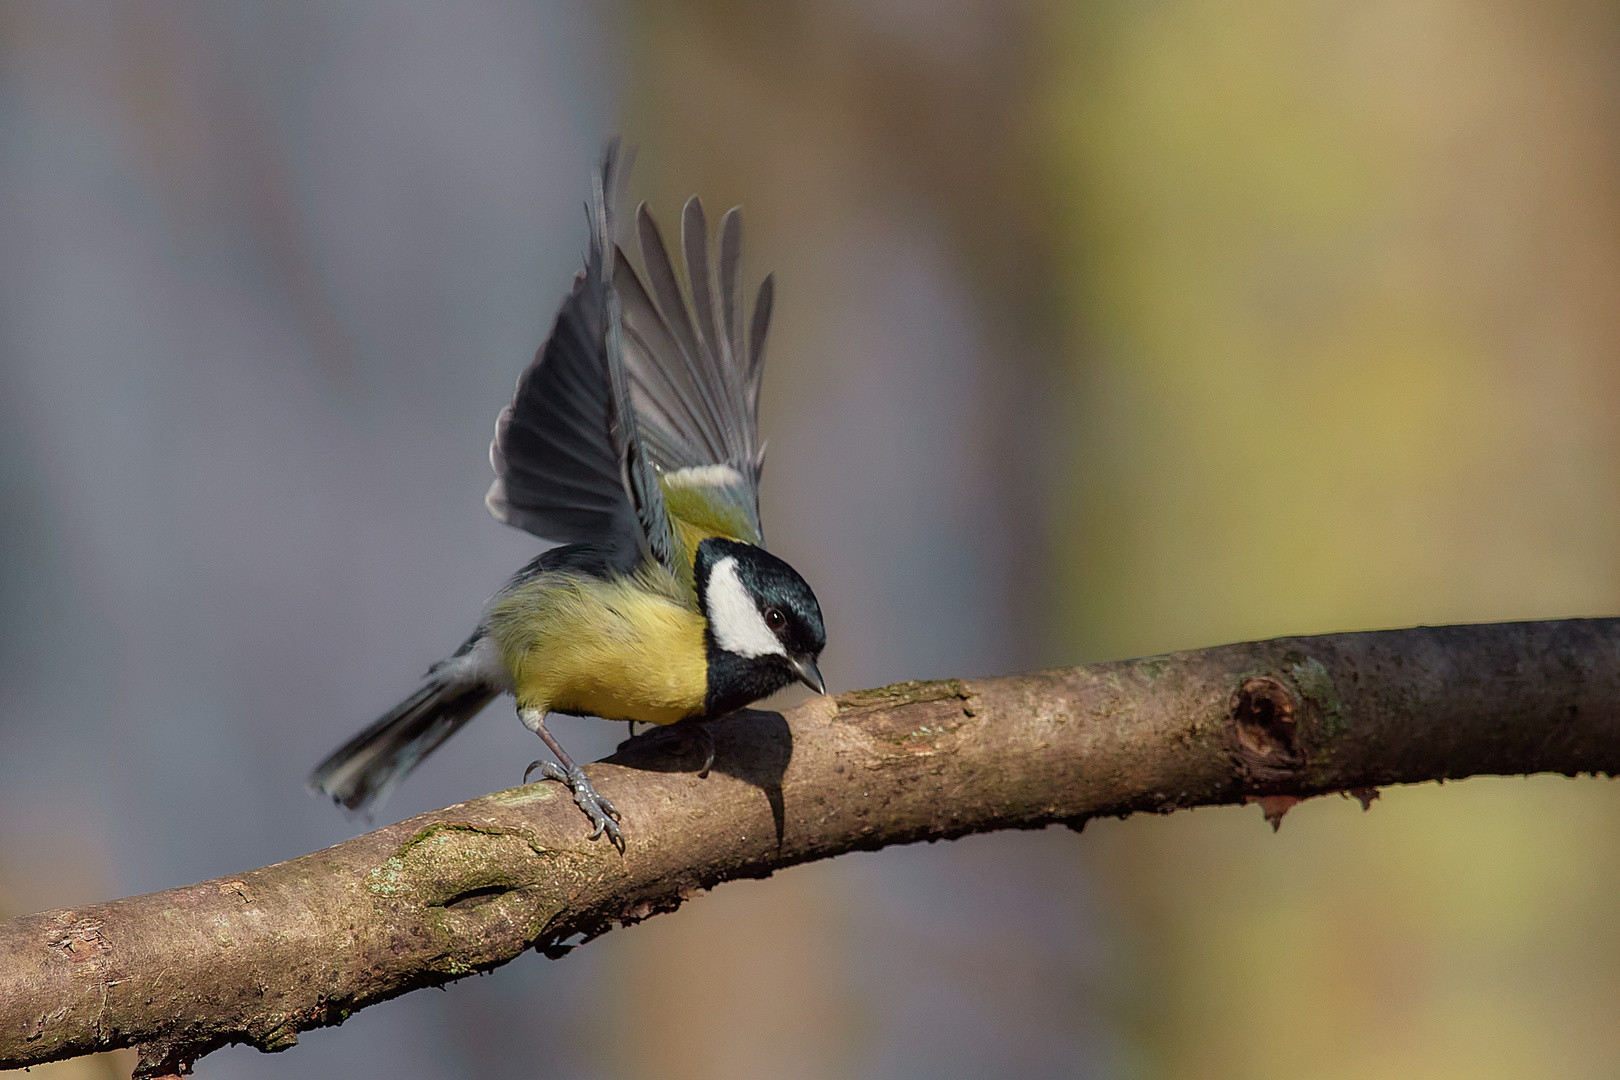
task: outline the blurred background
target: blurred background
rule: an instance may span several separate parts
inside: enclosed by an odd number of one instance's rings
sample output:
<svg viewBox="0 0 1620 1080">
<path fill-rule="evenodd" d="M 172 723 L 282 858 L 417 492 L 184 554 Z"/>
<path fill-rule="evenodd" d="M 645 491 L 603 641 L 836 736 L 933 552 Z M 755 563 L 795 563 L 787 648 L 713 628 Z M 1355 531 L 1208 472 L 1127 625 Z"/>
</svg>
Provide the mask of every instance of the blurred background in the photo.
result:
<svg viewBox="0 0 1620 1080">
<path fill-rule="evenodd" d="M 611 131 L 641 148 L 631 186 L 671 226 L 686 193 L 747 208 L 751 276 L 779 273 L 763 422 L 772 449 L 763 500 L 771 543 L 816 585 L 831 633 L 823 668 L 837 691 L 908 678 L 988 674 L 1273 636 L 1439 622 L 1611 614 L 1620 608 L 1620 125 L 1620 9 L 1583 0 L 1160 0 L 1145 2 L 481 0 L 407 4 L 360 0 L 0 0 L 0 913 L 15 914 L 173 886 L 304 853 L 362 829 L 301 790 L 306 771 L 462 639 L 486 598 L 536 547 L 483 512 L 491 425 L 580 264 L 589 166 Z M 1610 1076 L 1619 1050 L 1618 789 L 1607 781 L 1537 777 L 1386 791 L 1369 812 L 1338 798 L 1298 806 L 1274 837 L 1251 806 L 862 854 L 728 887 L 552 963 L 531 954 L 490 975 L 372 1008 L 276 1057 L 236 1047 L 204 1059 L 202 1077 L 390 1077 L 1337 1078 Z M 517 782 L 536 748 L 505 708 L 495 706 L 396 792 L 389 821 Z M 588 756 L 608 752 L 622 729 L 578 720 L 561 736 Z M 52 1078 L 127 1075 L 127 1054 L 35 1070 Z"/>
</svg>

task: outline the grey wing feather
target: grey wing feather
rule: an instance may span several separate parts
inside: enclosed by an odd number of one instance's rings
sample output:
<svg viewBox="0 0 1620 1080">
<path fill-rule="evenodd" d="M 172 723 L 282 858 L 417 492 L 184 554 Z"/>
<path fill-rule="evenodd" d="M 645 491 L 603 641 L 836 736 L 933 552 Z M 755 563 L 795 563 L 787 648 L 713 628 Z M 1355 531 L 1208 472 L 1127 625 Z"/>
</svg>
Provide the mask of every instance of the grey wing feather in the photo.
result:
<svg viewBox="0 0 1620 1080">
<path fill-rule="evenodd" d="M 620 303 L 612 283 L 621 256 L 612 242 L 613 205 L 619 176 L 618 142 L 609 142 L 594 181 L 589 211 L 591 234 L 586 265 L 563 304 L 549 337 L 519 379 L 513 401 L 501 412 L 489 454 L 496 478 L 485 499 L 494 517 L 544 538 L 566 543 L 590 542 L 613 551 L 618 565 L 628 566 L 643 557 L 671 565 L 673 542 L 655 472 L 640 442 L 625 366 Z"/>
<path fill-rule="evenodd" d="M 762 281 L 756 298 L 749 342 L 748 365 L 748 380 L 749 391 L 756 404 L 762 382 L 765 346 L 774 299 L 774 275 L 768 274 Z M 756 478 L 763 465 L 765 446 L 762 442 L 756 450 Z"/>
<path fill-rule="evenodd" d="M 757 437 L 757 415 L 764 342 L 769 323 L 773 286 L 768 276 L 761 286 L 745 348 L 741 291 L 742 228 L 739 212 L 730 210 L 721 221 L 718 267 L 711 266 L 708 229 L 701 202 L 693 197 L 682 210 L 682 236 L 689 304 L 657 225 L 645 206 L 638 208 L 637 223 L 647 287 L 623 258 L 615 269 L 616 290 L 623 304 L 625 358 L 631 396 L 641 421 L 641 435 L 649 457 L 664 473 L 710 465 L 731 466 L 739 482 L 714 487 L 714 496 L 741 509 L 756 542 L 764 541 L 759 523 L 758 490 L 764 450 Z"/>
<path fill-rule="evenodd" d="M 679 461 L 714 461 L 721 450 L 705 443 L 706 420 L 693 411 L 692 402 L 703 400 L 687 355 L 622 253 L 617 270 L 617 290 L 625 312 L 624 327 L 629 370 L 633 371 L 632 388 L 643 437 L 655 462 L 665 469 L 680 468 Z"/>
<path fill-rule="evenodd" d="M 742 226 L 740 211 L 735 207 L 722 216 L 720 230 L 720 257 L 718 267 L 722 327 L 721 340 L 726 350 L 728 363 L 736 364 L 744 359 L 741 319 L 741 290 Z"/>
</svg>

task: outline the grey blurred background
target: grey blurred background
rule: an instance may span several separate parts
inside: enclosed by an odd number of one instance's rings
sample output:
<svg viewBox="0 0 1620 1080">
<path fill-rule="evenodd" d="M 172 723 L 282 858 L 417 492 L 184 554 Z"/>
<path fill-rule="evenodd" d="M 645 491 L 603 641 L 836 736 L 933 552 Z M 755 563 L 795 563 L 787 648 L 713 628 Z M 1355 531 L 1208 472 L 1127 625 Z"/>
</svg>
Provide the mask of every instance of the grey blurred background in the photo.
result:
<svg viewBox="0 0 1620 1080">
<path fill-rule="evenodd" d="M 361 828 L 301 790 L 307 770 L 462 639 L 483 601 L 538 545 L 484 514 L 491 426 L 580 264 L 589 167 L 610 132 L 640 147 L 631 190 L 671 224 L 686 194 L 747 211 L 750 274 L 779 273 L 762 424 L 771 445 L 763 507 L 772 544 L 816 585 L 830 629 L 823 667 L 834 689 L 1148 653 L 1251 637 L 1445 621 L 1613 613 L 1620 604 L 1620 386 L 1613 357 L 1620 330 L 1620 12 L 1579 1 L 1325 0 L 791 2 L 0 0 L 0 915 L 65 906 L 222 875 L 335 843 Z M 1251 807 L 889 850 L 734 884 L 553 963 L 530 955 L 490 975 L 372 1008 L 276 1057 L 237 1047 L 204 1058 L 202 1076 L 1051 1078 L 1606 1077 L 1617 1052 L 1619 799 L 1609 783 L 1541 777 L 1389 791 L 1369 815 L 1335 799 L 1298 807 L 1274 838 Z M 515 783 L 537 748 L 500 704 L 421 768 L 384 809 L 392 820 Z M 610 750 L 620 727 L 563 720 L 562 737 L 590 757 Z M 128 1075 L 127 1054 L 34 1070 L 56 1077 Z"/>
<path fill-rule="evenodd" d="M 997 80 L 1019 33 L 987 10 L 942 30 L 924 9 L 759 12 L 485 0 L 452 4 L 169 2 L 4 5 L 0 94 L 0 635 L 0 902 L 11 913 L 166 887 L 292 856 L 348 837 L 359 827 L 301 790 L 311 764 L 401 695 L 470 628 L 482 602 L 538 545 L 483 512 L 491 425 L 581 263 L 588 173 L 605 137 L 619 130 L 640 150 L 631 188 L 671 224 L 692 190 L 717 211 L 745 203 L 752 279 L 775 268 L 780 286 L 763 425 L 772 446 L 764 508 L 773 546 L 815 582 L 833 631 L 823 666 L 835 689 L 1028 666 L 1039 620 L 1013 603 L 1042 540 L 1029 488 L 1037 441 L 1023 409 L 1035 362 L 1007 311 L 1023 292 L 996 272 L 1021 258 L 999 123 L 1014 104 Z M 227 1049 L 202 1063 L 203 1076 L 966 1076 L 1013 1067 L 1054 1076 L 1104 1055 L 1088 1028 L 1042 1022 L 1072 1011 L 1089 967 L 1083 878 L 1064 835 L 1065 864 L 1041 866 L 1042 837 L 846 860 L 697 901 L 682 922 L 619 933 L 557 963 L 531 955 L 493 975 L 376 1007 L 278 1057 Z M 391 820 L 518 782 L 536 747 L 502 705 L 427 763 L 383 810 Z M 622 727 L 566 720 L 565 740 L 593 757 L 610 750 Z M 979 85 L 955 83 L 957 64 L 980 65 Z"/>
</svg>

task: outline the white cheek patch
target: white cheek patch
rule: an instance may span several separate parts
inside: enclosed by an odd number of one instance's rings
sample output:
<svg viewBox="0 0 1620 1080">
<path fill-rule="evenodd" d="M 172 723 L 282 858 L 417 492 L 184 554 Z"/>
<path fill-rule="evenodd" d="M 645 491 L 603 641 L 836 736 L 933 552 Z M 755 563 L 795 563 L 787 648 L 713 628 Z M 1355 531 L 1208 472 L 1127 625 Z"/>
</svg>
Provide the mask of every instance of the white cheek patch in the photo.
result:
<svg viewBox="0 0 1620 1080">
<path fill-rule="evenodd" d="M 727 556 L 715 562 L 711 570 L 705 595 L 709 622 L 717 643 L 724 650 L 746 658 L 753 658 L 769 654 L 786 655 L 786 648 L 766 624 L 754 601 L 738 578 L 735 557 Z"/>
</svg>

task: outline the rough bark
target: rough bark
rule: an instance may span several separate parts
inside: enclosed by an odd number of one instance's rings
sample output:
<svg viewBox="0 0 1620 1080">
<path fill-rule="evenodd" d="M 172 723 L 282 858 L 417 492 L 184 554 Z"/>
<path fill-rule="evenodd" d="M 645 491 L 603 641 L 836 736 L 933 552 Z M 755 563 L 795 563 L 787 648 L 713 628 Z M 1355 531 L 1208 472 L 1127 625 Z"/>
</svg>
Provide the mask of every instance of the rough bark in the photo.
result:
<svg viewBox="0 0 1620 1080">
<path fill-rule="evenodd" d="M 0 923 L 0 1068 L 15 1068 L 128 1045 L 141 1048 L 140 1077 L 178 1074 L 205 1052 L 234 1041 L 284 1051 L 306 1029 L 338 1023 L 366 1005 L 503 964 L 531 947 L 553 957 L 610 928 L 674 909 L 695 890 L 844 852 L 1005 828 L 1080 827 L 1091 817 L 1260 800 L 1274 819 L 1297 798 L 1344 790 L 1368 800 L 1379 786 L 1485 774 L 1620 771 L 1620 619 L 1426 628 L 1273 640 L 1002 678 L 906 684 L 811 701 L 788 713 L 746 712 L 712 724 L 716 755 L 711 776 L 696 775 L 704 745 L 673 730 L 639 738 L 590 770 L 598 788 L 624 812 L 626 850 L 587 840 L 585 821 L 560 786 L 546 782 L 504 791 L 402 822 L 294 860 L 187 887 Z"/>
</svg>

